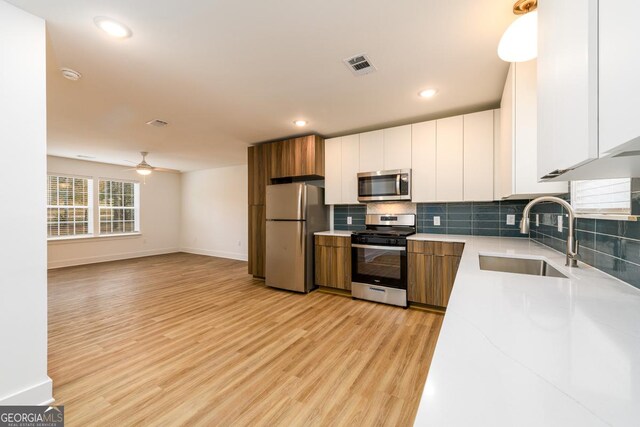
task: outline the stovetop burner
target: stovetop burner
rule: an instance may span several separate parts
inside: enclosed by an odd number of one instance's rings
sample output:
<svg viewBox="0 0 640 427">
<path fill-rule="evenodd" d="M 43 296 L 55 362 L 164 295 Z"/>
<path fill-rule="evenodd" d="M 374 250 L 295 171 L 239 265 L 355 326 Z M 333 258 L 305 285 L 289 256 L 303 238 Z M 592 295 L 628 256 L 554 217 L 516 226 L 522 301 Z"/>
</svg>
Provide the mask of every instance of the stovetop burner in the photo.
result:
<svg viewBox="0 0 640 427">
<path fill-rule="evenodd" d="M 353 232 L 354 235 L 362 235 L 381 236 L 404 237 L 415 234 L 415 230 L 397 230 L 389 229 L 385 230 L 379 229 L 367 229 Z"/>
<path fill-rule="evenodd" d="M 353 232 L 352 239 L 352 243 L 363 244 L 378 245 L 406 246 L 406 237 L 416 233 L 415 220 L 415 215 L 410 214 L 395 215 L 391 214 L 383 215 L 367 215 L 365 221 L 366 229 Z"/>
</svg>

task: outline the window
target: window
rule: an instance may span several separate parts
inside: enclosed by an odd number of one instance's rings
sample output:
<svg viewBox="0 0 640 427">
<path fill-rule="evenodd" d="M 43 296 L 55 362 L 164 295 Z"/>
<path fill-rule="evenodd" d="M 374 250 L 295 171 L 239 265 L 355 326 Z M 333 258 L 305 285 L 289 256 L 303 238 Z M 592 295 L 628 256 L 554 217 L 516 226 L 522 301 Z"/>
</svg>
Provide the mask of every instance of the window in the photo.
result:
<svg viewBox="0 0 640 427">
<path fill-rule="evenodd" d="M 47 221 L 48 237 L 53 238 L 91 234 L 93 230 L 92 207 L 92 180 L 85 178 L 49 175 L 47 191 Z"/>
<path fill-rule="evenodd" d="M 574 181 L 571 183 L 572 193 L 571 200 L 576 213 L 589 214 L 622 214 L 627 215 L 631 213 L 631 178 L 623 178 L 621 179 L 611 179 L 580 181 Z"/>
<path fill-rule="evenodd" d="M 138 208 L 139 196 L 139 184 L 134 182 L 127 182 L 112 180 L 105 180 L 101 179 L 99 182 L 99 212 L 100 234 L 115 234 L 139 232 L 139 212 Z"/>
</svg>

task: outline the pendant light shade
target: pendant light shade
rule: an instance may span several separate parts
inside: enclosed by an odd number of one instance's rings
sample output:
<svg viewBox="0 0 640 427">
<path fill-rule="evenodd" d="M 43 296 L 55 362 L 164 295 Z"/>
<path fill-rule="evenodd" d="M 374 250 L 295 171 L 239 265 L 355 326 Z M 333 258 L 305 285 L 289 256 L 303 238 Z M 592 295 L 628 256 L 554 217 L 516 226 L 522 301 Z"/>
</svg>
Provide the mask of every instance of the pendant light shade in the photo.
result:
<svg viewBox="0 0 640 427">
<path fill-rule="evenodd" d="M 513 22 L 508 27 L 501 38 L 498 47 L 498 56 L 503 60 L 507 62 L 522 62 L 531 60 L 537 57 L 537 24 L 538 18 L 536 9 L 537 1 L 533 0 L 518 0 L 514 5 L 514 13 L 520 16 Z"/>
</svg>

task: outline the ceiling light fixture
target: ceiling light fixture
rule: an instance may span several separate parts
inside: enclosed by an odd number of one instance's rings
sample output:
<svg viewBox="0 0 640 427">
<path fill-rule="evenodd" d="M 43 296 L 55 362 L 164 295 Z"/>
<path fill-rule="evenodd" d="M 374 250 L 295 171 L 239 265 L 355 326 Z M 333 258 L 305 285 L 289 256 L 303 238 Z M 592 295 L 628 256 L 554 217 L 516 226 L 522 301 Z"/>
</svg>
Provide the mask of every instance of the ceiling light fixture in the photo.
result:
<svg viewBox="0 0 640 427">
<path fill-rule="evenodd" d="M 75 81 L 79 80 L 82 76 L 80 73 L 72 69 L 68 68 L 61 68 L 60 70 L 63 76 L 64 77 L 69 80 L 74 81 Z"/>
<path fill-rule="evenodd" d="M 426 89 L 419 92 L 418 95 L 423 98 L 430 98 L 434 96 L 438 93 L 437 89 L 429 88 L 431 89 Z"/>
<path fill-rule="evenodd" d="M 302 127 L 307 125 L 309 123 L 305 120 L 296 120 L 293 122 L 295 126 Z"/>
<path fill-rule="evenodd" d="M 531 60 L 537 57 L 537 10 L 537 0 L 517 0 L 513 7 L 513 13 L 521 16 L 511 23 L 502 36 L 498 46 L 498 55 L 503 61 L 510 62 L 523 62 Z"/>
<path fill-rule="evenodd" d="M 95 17 L 94 22 L 96 26 L 112 37 L 121 39 L 131 37 L 132 32 L 129 28 L 122 24 L 110 18 L 104 17 Z"/>
</svg>

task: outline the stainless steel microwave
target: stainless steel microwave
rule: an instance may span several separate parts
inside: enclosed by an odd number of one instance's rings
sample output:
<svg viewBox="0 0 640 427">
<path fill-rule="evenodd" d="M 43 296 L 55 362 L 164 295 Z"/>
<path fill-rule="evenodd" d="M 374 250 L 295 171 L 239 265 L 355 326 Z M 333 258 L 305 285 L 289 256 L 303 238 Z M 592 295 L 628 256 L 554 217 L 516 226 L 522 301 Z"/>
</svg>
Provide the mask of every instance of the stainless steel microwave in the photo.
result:
<svg viewBox="0 0 640 427">
<path fill-rule="evenodd" d="M 358 201 L 363 202 L 392 201 L 411 201 L 411 169 L 400 169 L 398 170 L 393 170 L 358 173 Z"/>
</svg>

